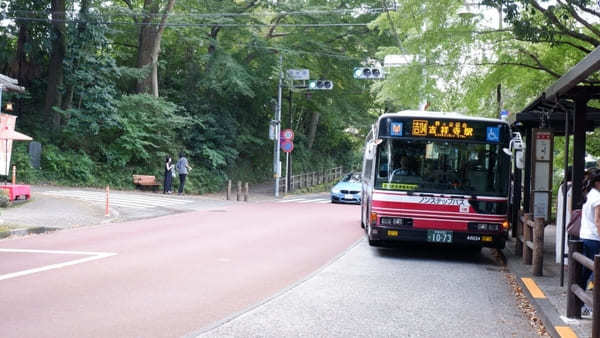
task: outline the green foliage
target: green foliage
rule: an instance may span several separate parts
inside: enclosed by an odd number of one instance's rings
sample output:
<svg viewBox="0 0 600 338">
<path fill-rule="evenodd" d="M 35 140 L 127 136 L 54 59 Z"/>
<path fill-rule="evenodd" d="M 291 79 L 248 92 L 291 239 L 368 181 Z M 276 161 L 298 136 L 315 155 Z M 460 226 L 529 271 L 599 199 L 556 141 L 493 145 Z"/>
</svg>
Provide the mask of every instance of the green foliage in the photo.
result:
<svg viewBox="0 0 600 338">
<path fill-rule="evenodd" d="M 42 154 L 41 164 L 46 176 L 51 180 L 58 183 L 77 182 L 77 185 L 90 185 L 94 183 L 94 174 L 95 164 L 91 158 L 85 153 L 71 150 L 64 151 L 53 145 L 48 145 L 44 147 Z"/>
</svg>

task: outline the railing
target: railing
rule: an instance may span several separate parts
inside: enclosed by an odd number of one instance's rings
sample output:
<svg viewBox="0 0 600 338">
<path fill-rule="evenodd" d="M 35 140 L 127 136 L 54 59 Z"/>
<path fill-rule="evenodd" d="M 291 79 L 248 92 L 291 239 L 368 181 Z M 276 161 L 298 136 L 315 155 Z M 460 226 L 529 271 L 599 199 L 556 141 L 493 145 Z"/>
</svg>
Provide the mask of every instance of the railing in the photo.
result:
<svg viewBox="0 0 600 338">
<path fill-rule="evenodd" d="M 568 259 L 569 273 L 568 284 L 567 307 L 567 318 L 581 318 L 581 308 L 584 303 L 588 306 L 592 308 L 592 337 L 596 338 L 600 337 L 600 291 L 597 290 L 600 288 L 600 255 L 594 255 L 594 261 L 582 254 L 583 248 L 583 241 L 579 240 L 569 240 L 569 254 Z M 589 292 L 585 291 L 587 280 L 583 280 L 583 276 L 582 272 L 584 266 L 593 272 L 593 282 L 594 284 L 593 291 Z"/>
<path fill-rule="evenodd" d="M 342 177 L 343 169 L 341 166 L 329 169 L 325 169 L 321 171 L 315 171 L 291 176 L 290 181 L 290 186 L 289 191 L 293 191 L 299 189 L 310 187 L 334 181 Z M 280 193 L 285 191 L 287 177 L 283 177 L 280 181 L 279 187 Z"/>
<path fill-rule="evenodd" d="M 538 276 L 543 276 L 543 254 L 544 232 L 544 217 L 536 217 L 534 222 L 532 219 L 532 214 L 528 213 L 520 217 L 520 221 L 517 227 L 517 232 L 518 234 L 515 246 L 515 251 L 517 255 L 522 255 L 523 264 L 529 265 L 533 265 L 533 275 Z"/>
</svg>

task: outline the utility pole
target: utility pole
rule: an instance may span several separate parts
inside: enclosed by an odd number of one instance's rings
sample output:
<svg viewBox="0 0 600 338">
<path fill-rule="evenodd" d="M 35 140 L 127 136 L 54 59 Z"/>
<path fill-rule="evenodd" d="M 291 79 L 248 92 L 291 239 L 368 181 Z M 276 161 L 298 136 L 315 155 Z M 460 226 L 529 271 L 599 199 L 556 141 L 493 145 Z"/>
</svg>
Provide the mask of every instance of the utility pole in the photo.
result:
<svg viewBox="0 0 600 338">
<path fill-rule="evenodd" d="M 283 68 L 283 61 L 282 54 L 280 54 L 280 70 L 278 86 L 278 98 L 276 111 L 275 126 L 275 137 L 274 164 L 274 168 L 275 186 L 274 193 L 275 197 L 279 197 L 279 182 L 281 174 L 280 153 L 280 145 L 281 123 L 281 108 L 282 102 Z"/>
<path fill-rule="evenodd" d="M 501 83 L 498 83 L 497 88 L 497 103 L 498 107 L 497 112 L 497 117 L 501 119 L 501 114 L 503 106 L 502 89 Z M 502 29 L 502 6 L 501 4 L 497 7 L 498 13 L 498 28 L 500 32 Z M 500 46 L 502 46 L 501 42 L 500 41 Z"/>
</svg>

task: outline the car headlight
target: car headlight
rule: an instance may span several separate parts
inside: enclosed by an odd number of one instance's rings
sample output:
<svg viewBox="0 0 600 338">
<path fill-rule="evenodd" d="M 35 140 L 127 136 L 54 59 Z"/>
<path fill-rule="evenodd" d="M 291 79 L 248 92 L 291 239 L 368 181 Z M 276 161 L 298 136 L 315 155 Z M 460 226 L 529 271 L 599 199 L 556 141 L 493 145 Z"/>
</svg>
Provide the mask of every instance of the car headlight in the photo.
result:
<svg viewBox="0 0 600 338">
<path fill-rule="evenodd" d="M 331 189 L 331 193 L 335 194 L 339 194 L 340 193 L 340 189 L 339 188 L 335 188 L 335 187 Z"/>
</svg>

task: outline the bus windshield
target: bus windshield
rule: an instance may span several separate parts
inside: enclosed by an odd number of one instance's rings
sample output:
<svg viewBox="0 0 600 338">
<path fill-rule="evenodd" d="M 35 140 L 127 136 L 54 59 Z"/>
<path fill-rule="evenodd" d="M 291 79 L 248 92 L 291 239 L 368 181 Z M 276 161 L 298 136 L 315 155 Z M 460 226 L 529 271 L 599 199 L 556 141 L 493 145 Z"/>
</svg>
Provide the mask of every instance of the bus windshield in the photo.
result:
<svg viewBox="0 0 600 338">
<path fill-rule="evenodd" d="M 405 191 L 467 195 L 506 196 L 508 191 L 508 173 L 511 159 L 501 150 L 501 144 L 495 143 L 481 143 L 453 142 L 446 140 L 433 139 L 423 140 L 412 140 L 392 138 L 385 138 L 377 147 L 376 160 L 375 189 Z"/>
</svg>

